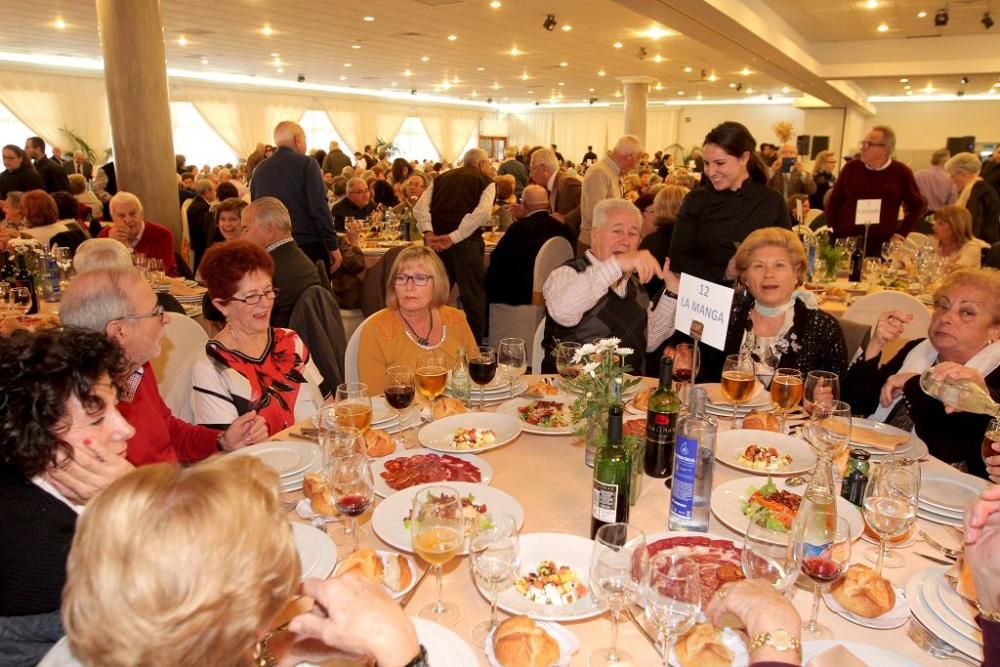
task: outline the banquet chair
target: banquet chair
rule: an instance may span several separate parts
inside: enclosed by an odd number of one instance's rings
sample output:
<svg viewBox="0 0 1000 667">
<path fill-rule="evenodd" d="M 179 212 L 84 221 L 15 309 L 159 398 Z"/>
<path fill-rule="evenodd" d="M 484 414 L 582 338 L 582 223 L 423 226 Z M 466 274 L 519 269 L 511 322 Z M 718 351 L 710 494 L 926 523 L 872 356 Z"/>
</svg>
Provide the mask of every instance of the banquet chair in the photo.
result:
<svg viewBox="0 0 1000 667">
<path fill-rule="evenodd" d="M 849 365 L 861 354 L 863 349 L 868 344 L 871 328 L 871 324 L 867 322 L 859 322 L 842 317 L 837 321 L 840 327 L 844 338 L 847 360 Z"/>
<path fill-rule="evenodd" d="M 371 319 L 373 315 L 369 315 L 355 329 L 348 340 L 345 355 L 345 382 L 359 382 L 358 361 L 358 357 L 361 335 L 365 325 Z"/>
<path fill-rule="evenodd" d="M 336 387 L 344 381 L 344 360 L 347 341 L 339 307 L 330 289 L 320 285 L 313 285 L 302 292 L 293 309 L 288 326 L 298 334 L 309 351 L 317 368 L 324 379 L 322 387 L 324 395 L 335 391 Z"/>
<path fill-rule="evenodd" d="M 537 254 L 534 266 L 533 279 L 533 304 L 544 307 L 544 299 L 542 293 L 542 289 L 546 280 L 553 270 L 564 264 L 576 255 L 569 241 L 562 237 L 553 237 L 544 243 Z"/>
<path fill-rule="evenodd" d="M 177 418 L 194 423 L 191 373 L 193 365 L 208 341 L 208 335 L 201 325 L 186 315 L 171 313 L 169 322 L 165 325 L 160 354 L 150 362 L 163 400 Z"/>
<path fill-rule="evenodd" d="M 888 290 L 864 296 L 860 298 L 847 308 L 843 314 L 842 318 L 866 325 L 870 328 L 876 323 L 880 314 L 891 309 L 912 314 L 914 318 L 905 326 L 901 338 L 909 340 L 926 337 L 931 318 L 930 313 L 926 305 L 913 296 L 902 292 Z"/>
<path fill-rule="evenodd" d="M 537 326 L 532 340 L 531 349 L 531 366 L 533 374 L 541 374 L 542 364 L 544 357 L 544 351 L 542 345 L 545 327 L 546 317 L 543 316 Z"/>
</svg>

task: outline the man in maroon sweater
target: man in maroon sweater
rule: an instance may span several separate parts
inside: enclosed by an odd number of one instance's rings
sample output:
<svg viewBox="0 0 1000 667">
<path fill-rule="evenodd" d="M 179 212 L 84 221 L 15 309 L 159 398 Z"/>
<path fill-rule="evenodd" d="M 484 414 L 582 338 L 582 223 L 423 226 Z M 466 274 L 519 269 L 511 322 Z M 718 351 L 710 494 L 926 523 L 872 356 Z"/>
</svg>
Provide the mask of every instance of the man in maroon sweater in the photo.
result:
<svg viewBox="0 0 1000 667">
<path fill-rule="evenodd" d="M 926 203 L 919 190 L 912 172 L 905 164 L 892 159 L 896 139 L 893 130 L 886 126 L 876 126 L 871 129 L 860 144 L 860 159 L 852 160 L 845 165 L 833 188 L 825 214 L 835 237 L 864 236 L 864 228 L 854 224 L 859 200 L 881 200 L 879 222 L 869 229 L 866 256 L 879 256 L 881 244 L 896 235 L 906 237 L 926 211 Z M 903 219 L 899 219 L 900 205 L 904 211 Z"/>
<path fill-rule="evenodd" d="M 160 396 L 150 362 L 160 354 L 160 340 L 169 317 L 157 302 L 156 295 L 137 271 L 130 269 L 93 271 L 76 276 L 61 302 L 60 315 L 63 324 L 103 332 L 121 346 L 130 364 L 128 373 L 123 381 L 118 409 L 137 432 L 128 442 L 126 458 L 135 465 L 163 462 L 195 462 L 221 451 L 230 451 L 267 439 L 268 433 L 264 420 L 253 411 L 240 416 L 224 432 L 191 424 L 176 418 Z"/>
<path fill-rule="evenodd" d="M 167 276 L 175 277 L 179 275 L 174 256 L 174 240 L 172 232 L 166 227 L 145 220 L 142 205 L 138 197 L 131 193 L 119 190 L 110 200 L 109 209 L 112 220 L 112 225 L 101 230 L 100 236 L 116 239 L 135 252 L 163 260 L 164 271 Z"/>
</svg>

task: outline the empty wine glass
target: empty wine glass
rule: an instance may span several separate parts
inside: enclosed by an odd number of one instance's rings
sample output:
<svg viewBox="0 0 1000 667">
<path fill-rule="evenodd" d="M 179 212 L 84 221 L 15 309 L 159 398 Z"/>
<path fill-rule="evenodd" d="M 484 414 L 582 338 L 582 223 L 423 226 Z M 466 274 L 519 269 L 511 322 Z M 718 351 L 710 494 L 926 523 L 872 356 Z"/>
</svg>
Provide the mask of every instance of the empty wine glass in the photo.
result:
<svg viewBox="0 0 1000 667">
<path fill-rule="evenodd" d="M 876 576 L 880 576 L 888 550 L 888 539 L 905 534 L 915 522 L 918 503 L 921 476 L 919 463 L 912 459 L 889 458 L 873 466 L 865 491 L 863 503 L 863 516 L 866 523 L 880 538 L 876 561 Z M 869 552 L 864 555 L 870 560 Z"/>
<path fill-rule="evenodd" d="M 447 627 L 456 624 L 461 616 L 461 610 L 456 604 L 443 602 L 442 593 L 442 566 L 451 560 L 461 551 L 465 541 L 465 521 L 459 493 L 450 487 L 432 486 L 421 489 L 413 499 L 410 518 L 410 531 L 414 551 L 425 561 L 435 566 L 437 585 L 437 600 L 421 608 L 417 615 Z"/>
<path fill-rule="evenodd" d="M 357 524 L 357 518 L 367 510 L 374 498 L 374 483 L 368 457 L 364 454 L 354 454 L 346 456 L 332 457 L 327 474 L 337 510 L 349 518 L 343 534 L 350 537 L 351 553 L 357 550 L 360 530 Z"/>
<path fill-rule="evenodd" d="M 609 523 L 600 527 L 595 535 L 590 564 L 590 588 L 595 598 L 609 607 L 612 619 L 611 648 L 603 648 L 591 654 L 587 663 L 592 667 L 600 667 L 631 662 L 631 655 L 617 647 L 618 625 L 622 611 L 640 600 L 644 583 L 648 577 L 649 559 L 645 534 L 639 529 L 624 523 Z"/>
<path fill-rule="evenodd" d="M 363 434 L 359 429 L 342 427 L 338 422 L 335 405 L 327 405 L 320 409 L 313 419 L 317 428 L 319 443 L 324 459 L 324 465 L 328 465 L 329 461 L 332 457 L 345 455 L 367 453 L 367 445 Z"/>
<path fill-rule="evenodd" d="M 500 341 L 498 348 L 498 369 L 508 381 L 509 393 L 509 398 L 513 399 L 513 386 L 525 373 L 527 366 L 525 346 L 524 340 L 519 338 L 505 338 Z"/>
<path fill-rule="evenodd" d="M 743 354 L 733 354 L 726 357 L 722 373 L 721 382 L 722 392 L 732 405 L 732 421 L 735 426 L 737 415 L 737 405 L 745 402 L 750 398 L 754 388 L 756 380 L 753 361 L 749 355 Z"/>
<path fill-rule="evenodd" d="M 663 667 L 668 667 L 670 655 L 673 649 L 674 640 L 692 627 L 699 614 L 701 606 L 700 571 L 698 564 L 692 560 L 672 553 L 657 562 L 657 566 L 648 568 L 647 583 L 643 590 L 644 606 L 647 618 L 653 623 L 657 630 Z"/>
<path fill-rule="evenodd" d="M 485 387 L 493 381 L 497 372 L 497 364 L 496 353 L 490 346 L 478 346 L 474 351 L 474 356 L 469 359 L 469 371 L 470 377 L 479 388 L 480 399 L 479 404 L 480 411 L 484 411 Z"/>
<path fill-rule="evenodd" d="M 10 291 L 10 300 L 12 311 L 18 313 L 18 320 L 23 320 L 31 309 L 32 303 L 31 293 L 28 287 L 12 287 Z"/>
<path fill-rule="evenodd" d="M 798 579 L 800 565 L 799 554 L 795 549 L 795 543 L 788 531 L 779 532 L 760 524 L 755 519 L 751 519 L 747 528 L 741 558 L 742 570 L 746 578 L 763 580 L 770 584 L 778 591 L 786 595 Z"/>
<path fill-rule="evenodd" d="M 817 403 L 824 401 L 837 401 L 840 397 L 840 386 L 838 373 L 820 370 L 813 370 L 808 373 L 806 377 L 803 400 L 803 409 L 811 415 Z"/>
<path fill-rule="evenodd" d="M 510 514 L 499 512 L 491 512 L 490 521 L 482 523 L 470 539 L 470 557 L 473 573 L 480 587 L 489 592 L 491 606 L 490 617 L 474 626 L 471 631 L 471 637 L 476 644 L 481 647 L 485 646 L 486 640 L 498 625 L 497 602 L 499 592 L 510 587 L 519 567 L 519 543 L 517 522 Z"/>
<path fill-rule="evenodd" d="M 816 404 L 810 419 L 803 428 L 804 435 L 816 453 L 818 458 L 832 459 L 842 452 L 848 445 L 850 441 L 851 425 L 851 412 L 850 407 L 847 403 L 840 401 L 824 401 Z"/>
<path fill-rule="evenodd" d="M 61 271 L 60 289 L 64 290 L 68 284 L 72 266 L 73 254 L 71 248 L 67 247 L 57 247 L 53 249 L 53 254 L 56 260 L 57 264 Z"/>
</svg>

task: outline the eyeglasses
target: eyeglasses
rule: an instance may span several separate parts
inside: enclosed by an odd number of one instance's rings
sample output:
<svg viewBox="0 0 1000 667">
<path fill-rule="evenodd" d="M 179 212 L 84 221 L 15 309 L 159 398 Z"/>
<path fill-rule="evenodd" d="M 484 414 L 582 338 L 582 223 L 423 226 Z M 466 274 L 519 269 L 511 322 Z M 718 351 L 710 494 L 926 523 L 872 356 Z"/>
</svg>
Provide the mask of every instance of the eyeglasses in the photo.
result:
<svg viewBox="0 0 1000 667">
<path fill-rule="evenodd" d="M 367 189 L 365 190 L 358 190 L 348 191 L 348 194 L 353 194 L 357 195 L 364 194 L 368 194 L 369 191 Z"/>
<path fill-rule="evenodd" d="M 158 318 L 162 325 L 165 314 L 165 308 L 161 305 L 157 305 L 150 314 L 142 315 L 131 315 L 120 318 L 120 320 L 135 321 L 150 318 Z"/>
<path fill-rule="evenodd" d="M 867 141 L 860 141 L 860 148 L 867 149 L 873 147 L 884 147 L 888 145 L 885 143 L 879 143 Z"/>
<path fill-rule="evenodd" d="M 251 306 L 257 305 L 265 298 L 271 301 L 275 300 L 281 290 L 273 288 L 261 293 L 248 295 L 244 297 L 231 297 L 231 301 L 238 301 Z"/>
<path fill-rule="evenodd" d="M 400 273 L 395 276 L 394 281 L 394 285 L 403 286 L 407 284 L 407 282 L 412 281 L 414 285 L 420 287 L 425 286 L 432 280 L 433 276 L 428 274 L 406 274 Z"/>
</svg>

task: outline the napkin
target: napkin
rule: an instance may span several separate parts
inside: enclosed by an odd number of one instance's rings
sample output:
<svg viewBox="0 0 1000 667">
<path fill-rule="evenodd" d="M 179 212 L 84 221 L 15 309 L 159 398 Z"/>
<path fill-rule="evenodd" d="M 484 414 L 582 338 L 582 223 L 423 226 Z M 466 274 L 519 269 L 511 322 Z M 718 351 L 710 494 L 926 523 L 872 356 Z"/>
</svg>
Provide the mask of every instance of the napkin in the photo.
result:
<svg viewBox="0 0 1000 667">
<path fill-rule="evenodd" d="M 700 385 L 705 388 L 707 401 L 712 404 L 729 406 L 733 404 L 725 396 L 722 391 L 721 384 L 715 383 Z M 763 386 L 759 381 L 755 381 L 754 387 L 751 395 L 744 404 L 751 402 L 763 391 Z"/>
<path fill-rule="evenodd" d="M 868 665 L 857 657 L 842 645 L 836 645 L 814 656 L 806 665 L 806 667 L 868 667 Z"/>
<path fill-rule="evenodd" d="M 878 432 L 873 429 L 857 426 L 851 426 L 851 441 L 854 443 L 875 448 L 887 452 L 891 453 L 910 439 L 910 434 L 887 434 Z M 845 433 L 841 422 L 833 421 L 826 427 L 833 431 L 841 434 Z"/>
<path fill-rule="evenodd" d="M 958 594 L 967 601 L 973 604 L 977 603 L 977 595 L 969 566 L 962 554 L 944 575 Z"/>
</svg>

